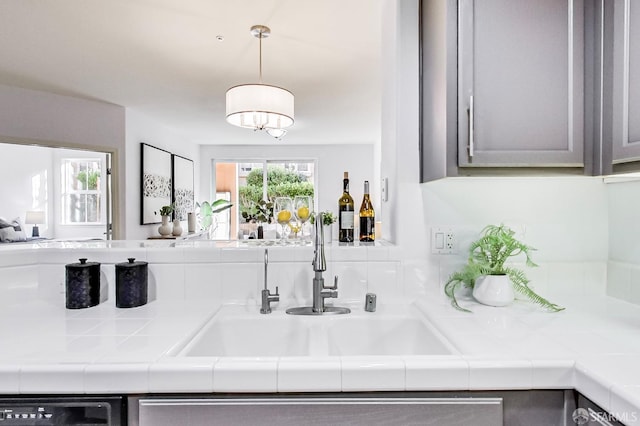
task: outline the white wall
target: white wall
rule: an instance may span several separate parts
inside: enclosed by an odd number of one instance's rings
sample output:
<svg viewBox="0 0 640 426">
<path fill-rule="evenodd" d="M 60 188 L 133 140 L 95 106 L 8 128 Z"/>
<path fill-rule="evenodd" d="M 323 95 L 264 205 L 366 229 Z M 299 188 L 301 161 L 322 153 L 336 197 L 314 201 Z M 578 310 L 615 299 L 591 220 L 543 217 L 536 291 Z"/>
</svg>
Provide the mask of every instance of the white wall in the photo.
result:
<svg viewBox="0 0 640 426">
<path fill-rule="evenodd" d="M 611 296 L 619 298 L 633 303 L 640 304 L 640 220 L 638 219 L 640 210 L 640 180 L 635 180 L 606 184 L 607 189 L 609 212 L 609 255 L 607 293 Z"/>
<path fill-rule="evenodd" d="M 114 187 L 121 188 L 117 202 L 118 208 L 115 214 L 123 218 L 126 208 L 125 201 L 126 183 L 124 150 L 125 144 L 125 109 L 117 105 L 15 87 L 0 85 L 0 136 L 5 142 L 11 138 L 22 141 L 37 141 L 45 145 L 73 148 L 86 148 L 104 152 L 111 151 L 118 153 L 116 157 Z M 116 238 L 123 238 L 126 224 L 121 222 Z"/>
<path fill-rule="evenodd" d="M 158 235 L 157 231 L 159 224 L 153 225 L 140 225 L 141 191 L 140 173 L 141 161 L 141 149 L 139 145 L 143 142 L 189 159 L 194 161 L 194 192 L 198 201 L 200 166 L 200 155 L 199 146 L 190 142 L 187 137 L 174 129 L 168 127 L 134 110 L 126 109 L 126 173 L 127 177 L 126 196 L 127 209 L 124 215 L 127 226 L 125 239 L 145 239 L 150 236 Z M 184 220 L 183 229 L 187 229 L 187 224 Z"/>
<path fill-rule="evenodd" d="M 350 181 L 350 192 L 358 210 L 363 194 L 363 182 L 368 179 L 371 183 L 375 179 L 374 168 L 374 144 L 326 145 L 287 145 L 286 140 L 272 146 L 241 146 L 235 145 L 201 146 L 200 153 L 201 164 L 200 183 L 200 194 L 196 198 L 200 200 L 208 200 L 212 199 L 211 174 L 211 168 L 212 160 L 237 160 L 254 159 L 259 160 L 266 159 L 317 160 L 317 187 L 318 205 L 314 210 L 319 211 L 329 210 L 337 214 L 337 200 L 341 196 L 343 188 L 343 172 L 348 170 Z M 371 194 L 375 209 L 379 204 L 379 196 L 372 185 Z M 376 220 L 383 219 L 377 215 Z"/>
<path fill-rule="evenodd" d="M 385 237 L 408 250 L 406 255 L 416 259 L 424 259 L 426 254 L 426 246 L 416 241 L 416 236 L 424 235 L 423 218 L 419 177 L 419 88 L 418 0 L 396 0 L 385 2 L 383 6 L 382 57 L 383 71 L 382 106 L 381 178 L 389 178 L 389 200 L 380 207 L 384 219 L 382 232 Z"/>
<path fill-rule="evenodd" d="M 606 262 L 608 255 L 608 212 L 606 188 L 601 178 L 577 177 L 552 177 L 470 178 L 471 177 L 445 179 L 428 183 L 422 185 L 424 217 L 424 226 L 428 232 L 432 226 L 452 225 L 459 237 L 460 249 L 459 259 L 465 260 L 469 245 L 486 225 L 503 223 L 513 228 L 524 241 L 537 249 L 533 257 L 541 262 Z M 430 232 L 424 235 L 424 242 L 429 248 Z M 433 258 L 442 258 L 442 255 L 429 255 Z"/>
<path fill-rule="evenodd" d="M 608 198 L 609 212 L 609 259 L 616 262 L 622 262 L 640 265 L 640 180 L 615 183 L 606 185 Z"/>
</svg>

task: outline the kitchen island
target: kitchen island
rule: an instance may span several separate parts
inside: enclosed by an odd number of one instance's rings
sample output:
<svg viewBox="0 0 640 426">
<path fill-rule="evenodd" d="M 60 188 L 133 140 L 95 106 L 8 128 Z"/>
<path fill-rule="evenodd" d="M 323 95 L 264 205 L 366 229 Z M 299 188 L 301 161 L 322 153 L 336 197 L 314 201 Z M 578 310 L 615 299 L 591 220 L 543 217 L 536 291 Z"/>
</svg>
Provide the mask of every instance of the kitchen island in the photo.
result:
<svg viewBox="0 0 640 426">
<path fill-rule="evenodd" d="M 366 266 L 369 288 L 356 285 L 358 262 L 383 264 L 386 271 L 399 261 L 392 247 L 340 250 L 327 254 L 335 272 L 341 271 L 344 297 L 341 301 L 362 317 L 364 289 L 378 290 L 378 311 L 366 315 L 383 315 L 410 307 L 419 311 L 455 349 L 451 354 L 425 355 L 273 356 L 180 356 L 180 351 L 219 310 L 240 310 L 259 318 L 259 290 L 262 286 L 260 256 L 262 248 L 232 248 L 233 253 L 194 242 L 181 248 L 128 244 L 122 247 L 39 247 L 2 250 L 0 277 L 5 305 L 0 313 L 3 343 L 0 355 L 0 392 L 5 395 L 52 394 L 211 394 L 351 392 L 459 391 L 575 389 L 604 409 L 617 414 L 628 424 L 640 424 L 640 307 L 609 297 L 547 293 L 548 297 L 567 309 L 558 313 L 543 312 L 528 302 L 518 301 L 506 308 L 489 308 L 464 299 L 462 303 L 474 313 L 456 312 L 436 286 L 402 282 L 402 298 L 373 285 L 376 266 Z M 111 285 L 108 298 L 93 308 L 65 310 L 61 279 L 64 275 L 64 264 L 89 250 L 88 258 L 102 258 L 105 282 L 113 284 L 113 273 L 107 265 L 130 255 L 150 262 L 151 273 L 150 284 L 156 284 L 150 303 L 136 308 L 116 309 Z M 271 249 L 273 286 L 293 268 L 293 288 L 282 288 L 283 299 L 273 306 L 275 316 L 309 298 L 297 288 L 298 275 L 308 268 L 309 247 Z M 160 284 L 160 274 L 170 274 L 173 282 L 190 274 L 196 274 L 204 287 L 194 288 Z M 213 285 L 217 278 L 202 264 L 219 263 L 221 287 Z M 254 278 L 247 291 L 240 290 L 242 280 Z M 151 269 L 152 263 L 164 263 L 167 269 Z M 344 276 L 353 278 L 355 288 L 349 288 Z M 187 258 L 184 269 L 172 271 Z"/>
</svg>

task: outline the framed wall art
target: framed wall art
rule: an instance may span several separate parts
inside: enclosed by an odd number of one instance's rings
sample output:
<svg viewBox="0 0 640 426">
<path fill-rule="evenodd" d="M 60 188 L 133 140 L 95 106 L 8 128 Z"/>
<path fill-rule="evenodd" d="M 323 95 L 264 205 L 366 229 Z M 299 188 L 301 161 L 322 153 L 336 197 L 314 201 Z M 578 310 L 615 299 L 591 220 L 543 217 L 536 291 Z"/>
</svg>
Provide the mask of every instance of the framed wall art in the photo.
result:
<svg viewBox="0 0 640 426">
<path fill-rule="evenodd" d="M 173 191 L 174 217 L 182 221 L 187 220 L 187 214 L 194 211 L 194 164 L 192 160 L 173 154 Z"/>
<path fill-rule="evenodd" d="M 161 222 L 161 217 L 159 213 L 161 207 L 172 203 L 172 153 L 141 142 L 141 225 L 152 224 Z"/>
</svg>

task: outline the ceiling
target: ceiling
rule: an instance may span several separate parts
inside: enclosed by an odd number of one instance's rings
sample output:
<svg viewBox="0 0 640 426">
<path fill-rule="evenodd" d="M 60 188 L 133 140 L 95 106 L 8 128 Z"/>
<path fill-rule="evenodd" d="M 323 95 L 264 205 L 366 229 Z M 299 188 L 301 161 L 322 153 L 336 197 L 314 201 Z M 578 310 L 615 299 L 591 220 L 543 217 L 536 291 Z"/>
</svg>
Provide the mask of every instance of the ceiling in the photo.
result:
<svg viewBox="0 0 640 426">
<path fill-rule="evenodd" d="M 275 144 L 373 143 L 380 139 L 381 83 L 381 0 L 33 0 L 1 0 L 0 5 L 0 84 L 15 86 L 108 102 L 136 110 L 185 135 L 193 142 L 201 144 Z M 225 121 L 225 91 L 233 85 L 258 82 L 259 41 L 248 32 L 255 23 L 271 27 L 271 36 L 263 41 L 263 83 L 287 88 L 295 94 L 295 122 L 281 143 L 264 133 L 233 127 Z"/>
</svg>

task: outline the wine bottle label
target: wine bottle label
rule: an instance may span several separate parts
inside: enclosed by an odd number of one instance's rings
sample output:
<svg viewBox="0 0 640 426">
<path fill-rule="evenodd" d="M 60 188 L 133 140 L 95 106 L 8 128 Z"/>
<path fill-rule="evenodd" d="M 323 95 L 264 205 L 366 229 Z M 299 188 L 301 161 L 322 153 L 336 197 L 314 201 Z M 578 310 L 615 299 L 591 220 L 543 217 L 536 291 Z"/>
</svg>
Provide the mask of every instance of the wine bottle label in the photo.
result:
<svg viewBox="0 0 640 426">
<path fill-rule="evenodd" d="M 373 235 L 375 231 L 375 219 L 372 217 L 360 217 L 360 234 L 361 236 L 366 235 Z"/>
<path fill-rule="evenodd" d="M 352 211 L 342 211 L 341 213 L 340 211 L 341 219 L 341 223 L 340 221 L 341 229 L 354 229 L 354 212 Z"/>
</svg>

